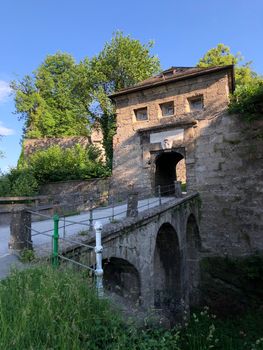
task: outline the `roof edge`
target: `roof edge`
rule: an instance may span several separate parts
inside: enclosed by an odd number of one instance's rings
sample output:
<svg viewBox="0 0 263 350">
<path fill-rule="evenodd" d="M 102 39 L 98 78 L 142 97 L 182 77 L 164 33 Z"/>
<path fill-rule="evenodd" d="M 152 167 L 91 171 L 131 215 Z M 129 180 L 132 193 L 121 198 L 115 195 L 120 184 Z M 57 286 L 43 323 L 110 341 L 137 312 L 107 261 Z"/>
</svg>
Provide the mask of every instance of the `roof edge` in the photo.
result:
<svg viewBox="0 0 263 350">
<path fill-rule="evenodd" d="M 150 88 L 178 81 L 183 80 L 189 79 L 197 76 L 206 75 L 208 74 L 226 70 L 226 71 L 230 71 L 231 75 L 231 79 L 229 82 L 230 90 L 232 94 L 234 92 L 235 86 L 234 69 L 234 65 L 225 65 L 227 66 L 223 66 L 209 67 L 197 72 L 187 73 L 183 75 L 172 77 L 165 80 L 159 81 L 153 83 L 149 83 L 144 85 L 140 85 L 127 88 L 114 93 L 107 96 L 111 99 L 113 99 L 120 96 Z"/>
</svg>

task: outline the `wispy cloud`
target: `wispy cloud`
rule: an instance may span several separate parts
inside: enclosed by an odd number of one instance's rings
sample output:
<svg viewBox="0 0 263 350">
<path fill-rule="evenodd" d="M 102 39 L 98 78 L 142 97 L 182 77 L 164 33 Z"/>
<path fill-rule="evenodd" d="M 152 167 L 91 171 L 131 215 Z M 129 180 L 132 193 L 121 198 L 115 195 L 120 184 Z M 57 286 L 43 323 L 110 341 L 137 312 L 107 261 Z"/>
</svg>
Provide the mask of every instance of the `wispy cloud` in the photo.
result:
<svg viewBox="0 0 263 350">
<path fill-rule="evenodd" d="M 4 124 L 0 121 L 0 136 L 9 136 L 15 134 L 15 131 L 12 129 L 8 128 L 2 125 Z"/>
<path fill-rule="evenodd" d="M 4 101 L 9 96 L 11 92 L 11 89 L 8 82 L 3 80 L 0 80 L 0 103 Z"/>
</svg>

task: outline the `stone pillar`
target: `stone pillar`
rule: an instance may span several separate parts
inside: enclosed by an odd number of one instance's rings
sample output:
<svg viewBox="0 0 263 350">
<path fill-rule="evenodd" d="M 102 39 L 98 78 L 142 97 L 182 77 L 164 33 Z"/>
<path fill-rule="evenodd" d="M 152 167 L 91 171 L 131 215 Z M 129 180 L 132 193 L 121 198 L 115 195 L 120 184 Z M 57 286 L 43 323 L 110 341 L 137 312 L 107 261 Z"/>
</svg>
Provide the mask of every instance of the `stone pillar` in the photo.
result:
<svg viewBox="0 0 263 350">
<path fill-rule="evenodd" d="M 8 244 L 10 250 L 20 251 L 26 248 L 27 249 L 32 249 L 31 228 L 31 213 L 27 212 L 26 209 L 18 210 L 18 209 L 12 211 L 11 221 L 10 226 L 10 240 Z"/>
<path fill-rule="evenodd" d="M 179 181 L 174 181 L 174 191 L 175 197 L 180 198 L 182 197 L 182 195 L 181 182 Z"/>
<path fill-rule="evenodd" d="M 127 212 L 127 217 L 136 217 L 138 214 L 138 192 L 132 192 L 128 195 Z"/>
</svg>

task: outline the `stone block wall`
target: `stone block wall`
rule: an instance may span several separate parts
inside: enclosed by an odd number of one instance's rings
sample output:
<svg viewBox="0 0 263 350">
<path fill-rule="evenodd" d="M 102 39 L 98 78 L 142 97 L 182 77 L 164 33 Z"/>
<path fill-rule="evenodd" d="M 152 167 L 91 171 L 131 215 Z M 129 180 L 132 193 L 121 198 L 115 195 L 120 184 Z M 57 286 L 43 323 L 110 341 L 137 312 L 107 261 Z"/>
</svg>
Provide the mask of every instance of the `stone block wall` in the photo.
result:
<svg viewBox="0 0 263 350">
<path fill-rule="evenodd" d="M 113 188 L 122 190 L 131 184 L 140 189 L 150 188 L 154 186 L 152 175 L 154 172 L 155 160 L 152 156 L 154 151 L 159 153 L 163 148 L 161 143 L 150 141 L 151 135 L 173 130 L 182 134 L 173 143 L 173 148 L 180 147 L 188 148 L 186 160 L 191 158 L 193 148 L 194 128 L 198 122 L 198 119 L 209 119 L 215 115 L 221 113 L 227 106 L 229 100 L 228 96 L 229 94 L 228 75 L 224 72 L 213 73 L 215 74 L 190 79 L 131 93 L 127 95 L 116 98 L 117 114 L 117 132 L 114 138 L 113 179 Z M 188 113 L 188 99 L 197 96 L 203 96 L 204 109 L 200 112 Z M 175 111 L 174 116 L 168 117 L 161 117 L 160 104 L 169 101 L 174 101 Z M 148 121 L 136 121 L 135 114 L 135 110 L 144 107 L 148 107 Z M 187 176 L 191 177 L 193 175 L 188 171 Z"/>
<path fill-rule="evenodd" d="M 263 251 L 263 155 L 263 123 L 259 122 L 252 124 L 242 121 L 240 117 L 229 115 L 227 111 L 229 100 L 229 75 L 223 71 L 188 79 L 121 95 L 116 97 L 117 115 L 117 132 L 114 138 L 113 191 L 124 191 L 129 185 L 140 191 L 147 189 L 151 190 L 155 184 L 155 167 L 156 157 L 163 152 L 178 152 L 184 156 L 186 165 L 187 191 L 199 191 L 202 201 L 202 217 L 200 231 L 204 256 L 211 255 L 231 256 L 252 254 L 258 251 Z M 203 96 L 204 107 L 202 111 L 187 112 L 188 97 Z M 175 109 L 174 115 L 169 117 L 161 117 L 160 104 L 169 101 L 174 101 Z M 135 110 L 146 106 L 148 110 L 148 121 L 136 121 Z M 164 149 L 161 139 L 162 135 L 173 135 L 174 137 L 168 149 Z"/>
<path fill-rule="evenodd" d="M 44 150 L 54 145 L 58 145 L 62 148 L 66 149 L 67 148 L 71 148 L 78 144 L 85 147 L 92 145 L 99 149 L 101 152 L 102 159 L 106 158 L 105 157 L 105 152 L 103 146 L 103 138 L 102 131 L 97 127 L 92 129 L 91 135 L 86 137 L 82 136 L 67 137 L 59 138 L 52 138 L 30 139 L 25 139 L 23 143 L 24 156 L 27 157 L 36 151 L 40 150 Z"/>
</svg>

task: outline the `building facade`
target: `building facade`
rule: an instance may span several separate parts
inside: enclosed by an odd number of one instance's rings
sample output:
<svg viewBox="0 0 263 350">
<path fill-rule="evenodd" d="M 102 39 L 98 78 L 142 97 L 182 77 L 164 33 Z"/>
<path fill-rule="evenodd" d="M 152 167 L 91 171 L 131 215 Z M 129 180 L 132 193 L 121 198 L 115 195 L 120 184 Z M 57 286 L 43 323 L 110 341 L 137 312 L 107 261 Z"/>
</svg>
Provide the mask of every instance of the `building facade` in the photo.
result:
<svg viewBox="0 0 263 350">
<path fill-rule="evenodd" d="M 116 102 L 117 118 L 117 130 L 114 140 L 113 176 L 112 187 L 115 192 L 124 192 L 132 188 L 141 192 L 147 190 L 153 194 L 159 185 L 164 189 L 172 185 L 176 179 L 186 183 L 187 191 L 199 191 L 202 201 L 202 219 L 200 233 L 202 240 L 202 249 L 207 254 L 220 252 L 220 255 L 233 255 L 248 254 L 263 249 L 263 217 L 262 213 L 263 163 L 263 138 L 257 137 L 260 125 L 254 123 L 249 125 L 237 116 L 229 116 L 228 109 L 230 94 L 234 89 L 234 77 L 233 66 L 206 68 L 188 68 L 174 67 L 133 87 L 118 92 L 110 97 Z"/>
</svg>

